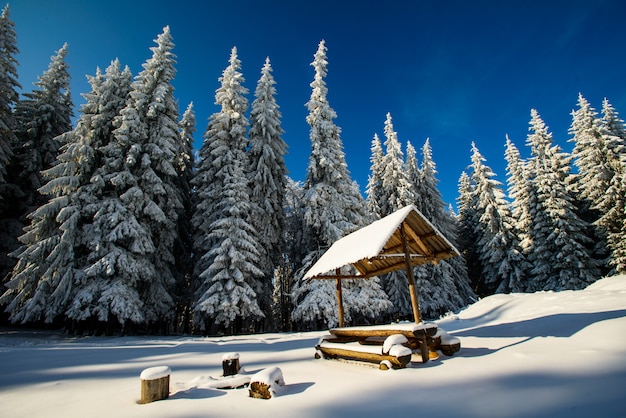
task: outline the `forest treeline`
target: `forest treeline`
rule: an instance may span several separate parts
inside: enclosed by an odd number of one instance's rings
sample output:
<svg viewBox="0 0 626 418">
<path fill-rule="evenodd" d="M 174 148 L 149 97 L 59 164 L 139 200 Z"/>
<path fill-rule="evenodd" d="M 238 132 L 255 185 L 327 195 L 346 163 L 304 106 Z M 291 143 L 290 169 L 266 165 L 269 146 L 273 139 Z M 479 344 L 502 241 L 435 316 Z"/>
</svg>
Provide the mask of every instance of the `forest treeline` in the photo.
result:
<svg viewBox="0 0 626 418">
<path fill-rule="evenodd" d="M 135 75 L 117 60 L 88 78 L 91 88 L 76 115 L 70 93 L 67 45 L 60 47 L 30 93 L 19 94 L 16 31 L 6 5 L 0 18 L 0 276 L 3 280 L 0 298 L 5 322 L 62 327 L 75 334 L 160 333 L 232 334 L 237 333 L 321 329 L 338 324 L 334 283 L 324 280 L 301 281 L 303 274 L 334 241 L 406 205 L 414 205 L 462 252 L 460 257 L 414 268 L 423 317 L 432 319 L 460 309 L 480 297 L 498 292 L 581 289 L 604 275 L 625 271 L 625 127 L 608 100 L 603 101 L 601 115 L 580 95 L 570 131 L 574 149 L 570 155 L 557 146 L 539 114 L 532 109 L 527 145 L 531 156 L 523 160 L 513 142 L 506 138 L 507 183 L 499 182 L 473 143 L 470 169 L 459 177 L 458 214 L 446 206 L 437 188 L 436 167 L 428 139 L 423 145 L 419 161 L 412 143 L 401 144 L 389 113 L 383 126 L 384 140 L 374 134 L 371 150 L 371 170 L 365 198 L 348 171 L 336 115 L 327 98 L 327 48 L 321 40 L 312 62 L 314 73 L 306 121 L 310 128 L 311 151 L 304 182 L 290 180 L 284 161 L 286 151 L 270 58 L 265 61 L 252 96 L 245 86 L 241 62 L 234 47 L 214 94 L 219 110 L 210 116 L 196 157 L 192 140 L 197 127 L 192 103 L 181 115 L 172 85 L 176 74 L 173 38 L 168 26 L 158 35 L 141 72 Z M 405 273 L 395 272 L 367 280 L 344 281 L 345 321 L 352 324 L 378 323 L 413 318 Z"/>
</svg>

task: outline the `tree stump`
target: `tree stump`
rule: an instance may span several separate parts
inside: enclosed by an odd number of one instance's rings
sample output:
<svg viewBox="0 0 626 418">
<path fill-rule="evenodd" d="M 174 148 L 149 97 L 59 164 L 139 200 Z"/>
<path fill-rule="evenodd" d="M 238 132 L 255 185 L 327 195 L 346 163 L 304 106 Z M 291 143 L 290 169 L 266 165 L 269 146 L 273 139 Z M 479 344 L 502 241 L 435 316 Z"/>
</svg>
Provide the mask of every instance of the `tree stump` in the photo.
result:
<svg viewBox="0 0 626 418">
<path fill-rule="evenodd" d="M 158 367 L 154 367 L 143 370 L 140 376 L 141 382 L 141 398 L 140 403 L 144 404 L 159 400 L 166 399 L 169 397 L 170 368 L 166 366 L 160 366 Z"/>
<path fill-rule="evenodd" d="M 223 376 L 232 376 L 238 374 L 240 368 L 239 357 L 239 353 L 228 353 L 223 355 L 222 360 L 223 372 Z"/>
<path fill-rule="evenodd" d="M 254 375 L 251 379 L 251 382 L 249 388 L 249 396 L 258 399 L 269 399 L 277 394 L 277 389 L 285 385 L 281 369 L 277 367 L 272 367 L 263 370 Z"/>
</svg>

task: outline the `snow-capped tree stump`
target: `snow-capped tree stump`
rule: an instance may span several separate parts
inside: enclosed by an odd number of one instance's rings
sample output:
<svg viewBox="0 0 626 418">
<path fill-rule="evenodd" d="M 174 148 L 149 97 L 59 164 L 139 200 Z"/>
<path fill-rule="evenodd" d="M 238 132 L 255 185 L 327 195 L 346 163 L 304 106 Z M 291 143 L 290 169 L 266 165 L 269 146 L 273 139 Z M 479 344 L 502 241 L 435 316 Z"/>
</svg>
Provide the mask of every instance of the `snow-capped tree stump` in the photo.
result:
<svg viewBox="0 0 626 418">
<path fill-rule="evenodd" d="M 160 366 L 158 367 L 154 367 L 143 370 L 140 376 L 141 382 L 141 398 L 140 403 L 144 404 L 159 400 L 167 399 L 169 396 L 170 368 L 166 366 Z"/>
<path fill-rule="evenodd" d="M 235 375 L 239 372 L 240 368 L 239 357 L 239 353 L 227 353 L 223 355 L 222 360 L 223 372 L 223 376 L 231 376 Z"/>
<path fill-rule="evenodd" d="M 285 385 L 281 369 L 277 367 L 272 367 L 263 370 L 254 375 L 251 379 L 249 390 L 250 397 L 261 399 L 269 399 L 277 394 L 277 389 Z"/>
</svg>

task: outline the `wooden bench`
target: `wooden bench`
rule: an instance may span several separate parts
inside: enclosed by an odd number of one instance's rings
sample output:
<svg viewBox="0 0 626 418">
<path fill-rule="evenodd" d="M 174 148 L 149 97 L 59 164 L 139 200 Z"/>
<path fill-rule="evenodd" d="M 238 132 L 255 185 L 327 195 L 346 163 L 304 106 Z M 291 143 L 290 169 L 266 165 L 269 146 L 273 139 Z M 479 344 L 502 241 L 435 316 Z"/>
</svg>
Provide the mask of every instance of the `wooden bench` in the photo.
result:
<svg viewBox="0 0 626 418">
<path fill-rule="evenodd" d="M 460 350 L 460 342 L 459 338 L 452 337 L 432 323 L 399 323 L 397 324 L 356 327 L 344 327 L 329 329 L 330 335 L 322 337 L 316 348 L 319 352 L 318 357 L 331 358 L 339 358 L 380 363 L 384 361 L 390 362 L 394 368 L 404 368 L 410 361 L 412 352 L 420 353 L 423 364 L 431 359 L 431 355 L 437 357 L 436 351 L 438 350 L 449 356 Z M 407 355 L 406 351 L 399 356 L 392 356 L 381 349 L 390 337 L 401 335 L 405 340 L 400 344 L 412 351 Z"/>
</svg>

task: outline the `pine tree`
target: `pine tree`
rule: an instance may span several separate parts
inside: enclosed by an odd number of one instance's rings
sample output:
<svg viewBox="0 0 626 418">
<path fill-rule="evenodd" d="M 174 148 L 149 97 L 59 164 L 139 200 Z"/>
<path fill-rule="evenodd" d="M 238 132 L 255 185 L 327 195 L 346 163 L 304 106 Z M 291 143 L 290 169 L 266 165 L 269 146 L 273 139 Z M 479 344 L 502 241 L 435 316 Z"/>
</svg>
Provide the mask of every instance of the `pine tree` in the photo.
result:
<svg viewBox="0 0 626 418">
<path fill-rule="evenodd" d="M 479 249 L 477 245 L 478 239 L 476 229 L 480 217 L 477 208 L 477 196 L 474 190 L 475 186 L 470 177 L 464 170 L 459 178 L 459 195 L 457 199 L 459 236 L 458 243 L 458 249 L 462 254 L 466 264 L 469 278 L 473 289 L 476 293 L 481 278 L 482 266 L 479 257 Z"/>
<path fill-rule="evenodd" d="M 600 130 L 605 146 L 605 150 L 610 170 L 614 173 L 603 198 L 594 207 L 602 214 L 597 221 L 597 226 L 607 234 L 607 244 L 611 254 L 609 262 L 615 273 L 626 273 L 626 131 L 624 122 L 606 98 L 602 108 L 602 119 L 600 123 Z"/>
<path fill-rule="evenodd" d="M 364 203 L 357 184 L 350 179 L 340 136 L 341 129 L 332 122 L 337 115 L 328 102 L 326 84 L 324 79 L 327 74 L 326 43 L 321 40 L 312 65 L 315 70 L 314 80 L 311 84 L 312 94 L 307 106 L 309 113 L 306 119 L 310 127 L 311 152 L 304 185 L 305 220 L 313 238 L 313 249 L 327 247 L 340 238 L 362 226 L 365 218 Z"/>
<path fill-rule="evenodd" d="M 494 179 L 495 175 L 489 166 L 484 164 L 485 160 L 474 143 L 472 143 L 472 164 L 475 200 L 475 209 L 478 222 L 474 225 L 476 242 L 475 243 L 481 267 L 480 280 L 477 289 L 479 294 L 484 296 L 498 292 L 520 291 L 522 287 L 526 263 L 520 251 L 516 235 L 513 229 L 513 223 L 508 203 L 503 192 L 500 187 L 501 183 Z"/>
<path fill-rule="evenodd" d="M 370 169 L 371 173 L 369 176 L 367 190 L 366 189 L 368 210 L 374 219 L 380 219 L 382 216 L 381 208 L 383 195 L 382 186 L 383 160 L 384 154 L 378 133 L 374 135 L 371 145 Z"/>
<path fill-rule="evenodd" d="M 185 333 L 190 333 L 192 329 L 192 316 L 191 307 L 195 291 L 192 280 L 193 268 L 193 249 L 191 219 L 193 203 L 191 183 L 193 176 L 193 150 L 194 134 L 196 130 L 196 121 L 193 103 L 190 103 L 185 111 L 179 124 L 181 147 L 175 162 L 175 167 L 178 173 L 178 188 L 182 194 L 183 207 L 179 216 L 178 229 L 178 240 L 175 250 L 177 281 L 176 289 L 174 293 L 177 309 L 177 326 Z"/>
<path fill-rule="evenodd" d="M 326 84 L 324 80 L 327 74 L 327 62 L 325 41 L 321 41 L 312 63 L 315 71 L 314 79 L 311 84 L 312 92 L 307 106 L 309 113 L 306 119 L 310 127 L 311 152 L 303 191 L 302 205 L 306 236 L 305 241 L 309 243 L 308 252 L 296 277 L 301 277 L 333 242 L 364 225 L 367 221 L 366 207 L 358 186 L 350 177 L 340 136 L 340 129 L 333 121 L 337 115 L 328 102 Z M 315 280 L 303 283 L 296 279 L 294 290 L 294 301 L 297 306 L 292 315 L 294 321 L 316 323 L 317 327 L 336 321 L 336 299 L 333 284 L 323 280 Z M 347 300 L 353 289 L 349 287 L 345 292 Z M 373 301 L 372 306 L 381 306 Z"/>
<path fill-rule="evenodd" d="M 201 283 L 196 295 L 194 307 L 195 319 L 201 330 L 212 324 L 228 327 L 237 332 L 243 328 L 243 320 L 263 317 L 255 291 L 258 287 L 258 278 L 264 274 L 259 268 L 259 244 L 255 229 L 248 222 L 252 212 L 247 175 L 249 164 L 246 148 L 246 130 L 249 124 L 245 114 L 248 104 L 245 96 L 248 91 L 243 85 L 244 78 L 240 71 L 242 66 L 233 47 L 228 65 L 220 79 L 221 85 L 216 91 L 215 99 L 221 110 L 211 116 L 200 152 L 201 161 L 192 183 L 196 189 L 197 197 L 192 223 L 195 230 L 194 243 L 194 252 L 197 258 L 194 275 Z"/>
<path fill-rule="evenodd" d="M 286 191 L 283 211 L 285 215 L 285 227 L 283 231 L 285 246 L 281 262 L 277 269 L 274 279 L 273 304 L 272 310 L 275 324 L 280 331 L 292 331 L 291 313 L 293 309 L 292 292 L 296 270 L 302 265 L 303 260 L 307 255 L 306 250 L 308 246 L 306 241 L 307 237 L 304 233 L 304 222 L 302 198 L 303 194 L 302 182 L 297 182 L 286 176 Z"/>
<path fill-rule="evenodd" d="M 9 166 L 14 156 L 12 148 L 16 145 L 16 137 L 14 132 L 16 128 L 16 123 L 13 110 L 19 99 L 18 91 L 21 87 L 17 80 L 17 61 L 16 56 L 19 52 L 15 33 L 14 24 L 9 15 L 9 6 L 6 5 L 0 17 L 0 279 L 5 278 L 15 265 L 15 260 L 7 256 L 19 247 L 18 237 L 22 232 L 23 225 L 19 218 L 21 214 L 15 203 L 21 201 L 23 197 L 20 190 L 9 177 Z"/>
<path fill-rule="evenodd" d="M 447 312 L 457 310 L 475 300 L 475 295 L 471 288 L 466 266 L 462 255 L 441 262 L 437 265 L 428 264 L 420 266 L 415 269 L 416 286 L 419 290 L 421 312 L 425 318 L 435 318 Z M 417 193 L 420 197 L 418 209 L 456 248 L 458 232 L 456 222 L 448 212 L 437 187 L 436 166 L 432 156 L 432 149 L 427 138 L 422 149 L 422 159 L 419 182 L 416 186 Z"/>
<path fill-rule="evenodd" d="M 13 169 L 16 182 L 25 194 L 23 201 L 26 206 L 23 210 L 27 213 L 45 202 L 36 190 L 44 183 L 41 172 L 51 167 L 58 156 L 60 143 L 54 139 L 60 135 L 71 130 L 71 121 L 73 104 L 70 95 L 70 75 L 65 60 L 69 50 L 68 44 L 64 44 L 51 59 L 48 70 L 43 73 L 34 84 L 39 88 L 24 94 L 25 99 L 18 101 L 15 110 L 17 126 L 16 132 L 18 144 L 15 148 L 17 163 Z"/>
<path fill-rule="evenodd" d="M 17 71 L 17 64 L 16 56 L 19 52 L 17 45 L 17 40 L 13 22 L 10 18 L 9 13 L 9 7 L 7 3 L 0 16 L 0 214 L 3 213 L 4 204 L 3 200 L 7 192 L 6 188 L 7 180 L 7 168 L 13 156 L 12 147 L 15 141 L 15 133 L 14 135 L 15 123 L 13 109 L 19 99 L 18 89 L 22 87 L 17 80 L 18 76 Z"/>
<path fill-rule="evenodd" d="M 584 221 L 591 225 L 587 234 L 591 240 L 591 254 L 602 267 L 602 274 L 607 273 L 608 269 L 609 252 L 607 246 L 606 232 L 596 226 L 596 222 L 603 214 L 599 209 L 606 199 L 606 193 L 615 174 L 616 163 L 615 165 L 616 156 L 611 150 L 600 130 L 600 121 L 595 110 L 583 96 L 579 94 L 578 103 L 579 109 L 572 112 L 572 122 L 569 132 L 573 137 L 569 141 L 575 143 L 572 155 L 573 160 L 578 169 L 575 180 L 572 185 L 576 199 L 577 213 Z"/>
<path fill-rule="evenodd" d="M 381 215 L 386 216 L 407 205 L 414 203 L 415 199 L 412 191 L 412 187 L 404 167 L 404 159 L 397 133 L 394 130 L 391 114 L 387 113 L 384 127 L 384 131 L 386 139 L 385 144 L 385 154 L 383 158 L 382 188 L 383 194 L 381 201 Z"/>
<path fill-rule="evenodd" d="M 574 203 L 567 186 L 570 181 L 570 156 L 561 151 L 560 147 L 553 145 L 552 135 L 536 110 L 531 111 L 530 133 L 527 139 L 532 155 L 528 163 L 529 178 L 537 194 L 537 203 L 529 208 L 532 219 L 530 234 L 532 242 L 528 252 L 528 260 L 532 265 L 530 290 L 552 290 L 581 289 L 598 278 L 597 264 L 590 256 L 586 247 L 589 240 L 585 234 L 589 226 L 576 215 Z"/>
<path fill-rule="evenodd" d="M 404 165 L 404 169 L 407 175 L 407 179 L 409 183 L 410 189 L 410 193 L 413 197 L 413 203 L 417 206 L 421 206 L 420 200 L 421 198 L 418 193 L 417 186 L 420 181 L 421 174 L 415 148 L 408 140 L 406 148 L 406 156 Z"/>
<path fill-rule="evenodd" d="M 64 316 L 85 277 L 83 270 L 89 251 L 84 244 L 86 240 L 84 232 L 90 218 L 90 208 L 95 199 L 93 178 L 99 159 L 98 148 L 108 142 L 112 129 L 112 122 L 128 93 L 130 74 L 127 69 L 123 76 L 118 61 L 114 61 L 104 74 L 98 69 L 96 75 L 88 78 L 93 90 L 83 96 L 87 99 L 81 110 L 81 115 L 75 129 L 60 136 L 57 140 L 64 144 L 56 164 L 43 173 L 48 182 L 39 190 L 49 200 L 30 215 L 31 223 L 26 233 L 20 238 L 25 246 L 17 253 L 18 261 L 3 300 L 11 300 L 8 307 L 13 321 L 27 322 L 41 319 L 51 322 Z"/>
<path fill-rule="evenodd" d="M 536 189 L 532 187 L 532 183 L 529 178 L 530 173 L 516 146 L 507 135 L 506 139 L 505 158 L 507 162 L 507 188 L 508 195 L 511 200 L 511 214 L 513 218 L 514 226 L 519 242 L 520 248 L 523 254 L 527 254 L 532 242 L 530 231 L 532 224 L 531 207 L 535 206 L 536 198 Z"/>
<path fill-rule="evenodd" d="M 154 250 L 145 253 L 146 261 L 152 266 L 145 282 L 135 287 L 144 303 L 143 310 L 146 322 L 163 325 L 172 319 L 173 298 L 172 293 L 176 280 L 176 263 L 174 249 L 178 239 L 178 223 L 184 207 L 183 197 L 178 186 L 178 173 L 175 163 L 185 145 L 181 143 L 178 128 L 178 106 L 173 94 L 174 89 L 172 83 L 175 76 L 175 56 L 172 51 L 174 46 L 169 27 L 166 26 L 155 40 L 156 46 L 151 47 L 152 57 L 143 64 L 143 69 L 134 80 L 127 107 L 121 111 L 120 126 L 115 133 L 118 142 L 130 144 L 125 162 L 126 168 L 134 180 L 134 184 L 120 195 L 125 206 L 140 224 Z M 111 295 L 112 304 L 117 295 Z M 132 264 L 126 267 L 133 268 Z"/>
<path fill-rule="evenodd" d="M 281 264 L 285 248 L 284 241 L 285 215 L 284 209 L 287 171 L 284 160 L 287 146 L 282 138 L 281 113 L 275 99 L 276 89 L 269 58 L 267 58 L 255 91 L 255 98 L 251 107 L 251 123 L 249 139 L 249 148 L 250 168 L 249 179 L 251 190 L 252 213 L 251 220 L 258 232 L 260 257 L 259 268 L 264 272 L 256 291 L 261 307 L 267 318 L 271 318 L 271 304 L 272 282 L 276 268 Z"/>
</svg>

